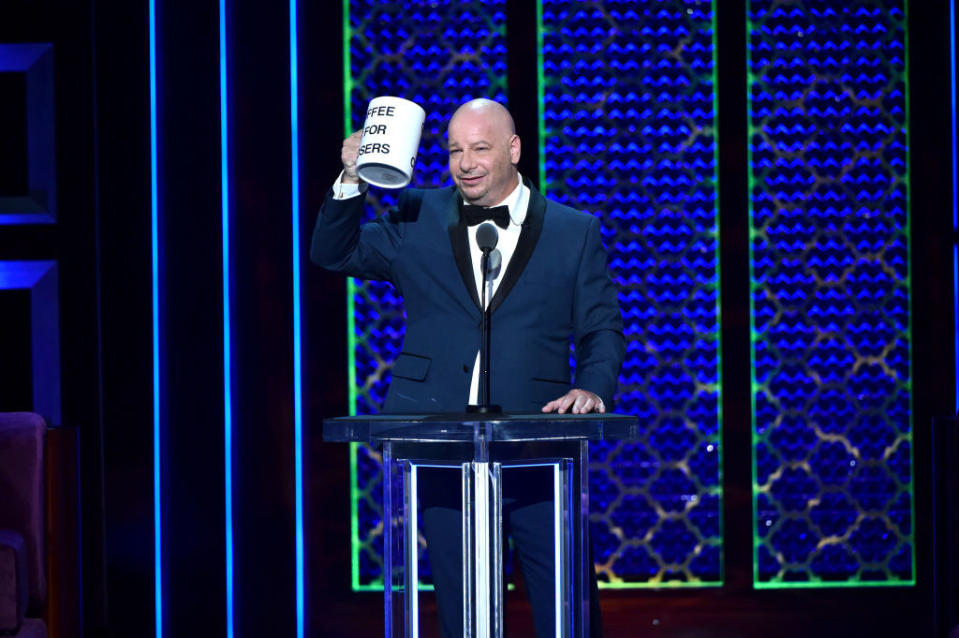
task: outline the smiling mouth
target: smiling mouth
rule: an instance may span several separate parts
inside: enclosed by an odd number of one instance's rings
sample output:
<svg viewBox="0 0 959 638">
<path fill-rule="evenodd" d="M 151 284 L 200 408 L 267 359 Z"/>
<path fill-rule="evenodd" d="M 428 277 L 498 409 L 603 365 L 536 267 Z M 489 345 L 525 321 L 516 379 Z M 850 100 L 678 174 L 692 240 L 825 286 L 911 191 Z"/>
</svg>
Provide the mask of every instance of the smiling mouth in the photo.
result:
<svg viewBox="0 0 959 638">
<path fill-rule="evenodd" d="M 483 176 L 460 176 L 460 181 L 465 184 L 474 184 L 478 182 Z"/>
</svg>

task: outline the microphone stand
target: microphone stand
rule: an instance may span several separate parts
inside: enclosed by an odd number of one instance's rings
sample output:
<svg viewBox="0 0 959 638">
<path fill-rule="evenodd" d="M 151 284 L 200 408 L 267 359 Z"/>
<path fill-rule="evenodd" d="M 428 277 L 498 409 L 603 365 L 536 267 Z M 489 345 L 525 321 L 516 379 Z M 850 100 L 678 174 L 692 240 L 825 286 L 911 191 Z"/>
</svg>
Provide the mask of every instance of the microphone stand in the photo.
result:
<svg viewBox="0 0 959 638">
<path fill-rule="evenodd" d="M 478 229 L 477 240 L 482 252 L 481 260 L 482 286 L 481 302 L 483 307 L 483 316 L 481 324 L 481 337 L 478 405 L 467 405 L 467 413 L 502 414 L 502 406 L 491 404 L 490 381 L 490 371 L 491 349 L 490 339 L 491 331 L 491 313 L 486 296 L 488 284 L 488 270 L 490 254 L 498 239 L 498 234 L 492 224 L 484 224 Z M 490 232 L 484 232 L 481 237 L 480 231 L 485 231 L 488 225 Z"/>
</svg>

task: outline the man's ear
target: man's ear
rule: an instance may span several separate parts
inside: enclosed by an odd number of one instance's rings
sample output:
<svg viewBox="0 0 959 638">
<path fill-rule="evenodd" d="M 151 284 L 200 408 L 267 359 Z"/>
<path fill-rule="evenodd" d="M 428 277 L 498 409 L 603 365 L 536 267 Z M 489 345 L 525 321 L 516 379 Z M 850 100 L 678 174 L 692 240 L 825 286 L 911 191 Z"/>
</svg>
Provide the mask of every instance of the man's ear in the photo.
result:
<svg viewBox="0 0 959 638">
<path fill-rule="evenodd" d="M 521 142 L 518 135 L 514 134 L 509 141 L 509 147 L 511 158 L 511 162 L 514 166 L 519 164 L 521 153 Z"/>
</svg>

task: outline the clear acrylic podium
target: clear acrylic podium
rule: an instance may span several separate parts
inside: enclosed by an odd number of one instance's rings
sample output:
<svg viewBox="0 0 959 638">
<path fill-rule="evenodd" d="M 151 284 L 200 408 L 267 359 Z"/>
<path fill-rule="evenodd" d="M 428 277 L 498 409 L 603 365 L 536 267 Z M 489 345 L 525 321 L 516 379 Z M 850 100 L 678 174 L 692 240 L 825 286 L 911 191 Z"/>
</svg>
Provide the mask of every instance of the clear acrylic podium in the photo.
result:
<svg viewBox="0 0 959 638">
<path fill-rule="evenodd" d="M 502 508 L 503 469 L 513 467 L 543 467 L 552 474 L 555 626 L 555 637 L 586 638 L 589 634 L 588 510 L 588 440 L 630 440 L 639 437 L 636 417 L 611 414 L 564 415 L 546 414 L 519 415 L 449 414 L 445 415 L 379 415 L 325 419 L 322 435 L 325 441 L 360 442 L 382 447 L 384 480 L 384 577 L 386 638 L 418 638 L 420 631 L 417 507 L 418 482 L 422 468 L 447 468 L 461 478 L 463 577 L 463 635 L 472 638 L 503 637 L 503 585 Z"/>
</svg>

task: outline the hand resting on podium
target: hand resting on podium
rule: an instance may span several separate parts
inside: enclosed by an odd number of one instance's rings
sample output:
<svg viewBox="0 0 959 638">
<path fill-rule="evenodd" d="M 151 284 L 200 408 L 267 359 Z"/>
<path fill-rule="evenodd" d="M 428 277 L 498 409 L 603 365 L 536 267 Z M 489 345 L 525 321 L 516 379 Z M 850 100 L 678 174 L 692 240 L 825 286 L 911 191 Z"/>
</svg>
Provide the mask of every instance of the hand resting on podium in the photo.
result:
<svg viewBox="0 0 959 638">
<path fill-rule="evenodd" d="M 597 395 L 588 391 L 574 388 L 565 395 L 547 403 L 542 409 L 542 412 L 547 413 L 555 412 L 561 414 L 568 412 L 574 414 L 584 414 L 592 412 L 605 413 L 605 406 L 601 398 Z"/>
</svg>

